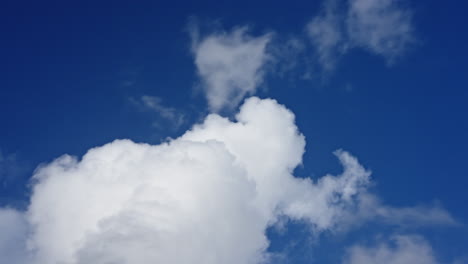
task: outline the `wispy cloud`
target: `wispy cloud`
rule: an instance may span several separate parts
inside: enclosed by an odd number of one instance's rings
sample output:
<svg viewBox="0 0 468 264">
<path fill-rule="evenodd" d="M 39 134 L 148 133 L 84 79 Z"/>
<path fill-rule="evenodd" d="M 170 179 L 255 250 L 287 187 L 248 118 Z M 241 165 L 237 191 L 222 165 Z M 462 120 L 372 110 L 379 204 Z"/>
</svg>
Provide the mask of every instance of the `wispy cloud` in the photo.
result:
<svg viewBox="0 0 468 264">
<path fill-rule="evenodd" d="M 384 225 L 402 228 L 429 227 L 456 227 L 461 225 L 452 215 L 439 204 L 399 207 L 391 206 L 381 202 L 378 196 L 369 192 L 363 192 L 358 198 L 356 210 L 346 217 L 348 220 L 348 224 L 342 225 L 343 231 L 357 226 L 361 226 L 369 222 L 376 222 Z"/>
<path fill-rule="evenodd" d="M 267 34 L 259 36 L 249 35 L 247 27 L 240 27 L 228 32 L 221 31 L 202 37 L 198 33 L 196 28 L 192 28 L 191 32 L 192 40 L 192 51 L 194 55 L 198 74 L 211 111 L 217 112 L 225 108 L 232 109 L 238 105 L 245 96 L 254 94 L 259 85 L 263 82 L 264 72 L 264 67 L 269 59 L 266 47 L 271 39 L 271 34 Z"/>
<path fill-rule="evenodd" d="M 399 56 L 401 56 L 415 40 L 412 22 L 412 15 L 410 10 L 402 6 L 400 0 L 349 0 L 349 8 L 347 16 L 347 31 L 351 44 L 357 46 L 365 48 L 374 53 L 383 56 L 390 63 Z"/>
<path fill-rule="evenodd" d="M 435 264 L 439 263 L 435 257 L 432 249 L 428 242 L 419 236 L 413 235 L 394 235 L 387 240 L 389 241 L 379 241 L 376 245 L 370 246 L 357 245 L 348 249 L 348 254 L 344 261 L 344 264 L 377 264 L 375 263 L 384 264 Z"/>
<path fill-rule="evenodd" d="M 390 64 L 405 53 L 410 46 L 415 43 L 415 36 L 414 27 L 412 23 L 412 14 L 410 9 L 404 6 L 397 0 L 348 0 L 345 2 L 337 0 L 328 0 L 324 4 L 320 13 L 309 22 L 306 28 L 306 31 L 316 51 L 319 63 L 325 71 L 333 70 L 340 56 L 353 48 L 361 48 L 383 57 Z"/>
<path fill-rule="evenodd" d="M 136 106 L 142 110 L 152 112 L 156 114 L 161 118 L 169 122 L 173 128 L 177 129 L 186 121 L 185 114 L 179 110 L 175 108 L 163 105 L 163 101 L 160 97 L 144 95 L 139 98 L 130 98 L 130 101 Z"/>
<path fill-rule="evenodd" d="M 316 50 L 318 61 L 325 71 L 330 71 L 334 69 L 339 56 L 345 52 L 346 48 L 346 44 L 345 35 L 342 29 L 344 22 L 338 11 L 338 2 L 334 0 L 331 0 L 326 2 L 319 15 L 318 15 L 309 22 L 306 28 L 306 31 L 310 39 Z"/>
</svg>

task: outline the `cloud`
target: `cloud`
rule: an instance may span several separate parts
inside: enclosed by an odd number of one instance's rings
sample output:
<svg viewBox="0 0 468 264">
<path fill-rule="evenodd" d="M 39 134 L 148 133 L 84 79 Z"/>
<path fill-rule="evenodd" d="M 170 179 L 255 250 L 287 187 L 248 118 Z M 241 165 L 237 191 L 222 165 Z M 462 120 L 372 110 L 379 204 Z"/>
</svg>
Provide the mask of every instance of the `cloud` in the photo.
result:
<svg viewBox="0 0 468 264">
<path fill-rule="evenodd" d="M 195 64 L 211 111 L 217 112 L 225 108 L 232 109 L 238 105 L 245 96 L 254 94 L 259 85 L 263 82 L 264 72 L 264 66 L 268 61 L 270 56 L 267 52 L 266 48 L 271 39 L 272 35 L 268 34 L 257 36 L 248 35 L 248 27 L 235 28 L 230 32 L 216 32 L 201 39 L 195 28 L 191 30 L 192 40 L 192 49 L 195 59 Z"/>
<path fill-rule="evenodd" d="M 401 7 L 398 0 L 350 0 L 347 21 L 347 29 L 351 42 L 355 45 L 368 49 L 376 54 L 384 56 L 390 62 L 405 52 L 408 46 L 412 44 L 414 40 L 411 13 L 408 9 Z"/>
<path fill-rule="evenodd" d="M 362 215 L 363 215 L 369 218 L 377 218 L 382 221 L 392 225 L 407 226 L 432 226 L 436 225 L 453 226 L 457 226 L 461 224 L 453 218 L 448 212 L 439 205 L 406 207 L 395 207 L 384 205 L 374 196 L 369 195 L 365 196 L 361 196 Z"/>
<path fill-rule="evenodd" d="M 344 167 L 344 172 L 337 176 L 327 175 L 315 183 L 308 179 L 295 178 L 291 173 L 301 161 L 306 141 L 295 126 L 293 113 L 273 100 L 250 98 L 243 105 L 234 122 L 215 114 L 209 115 L 203 123 L 195 126 L 179 138 L 159 145 L 138 144 L 127 140 L 119 140 L 90 150 L 80 159 L 65 155 L 37 170 L 29 209 L 25 214 L 14 213 L 19 217 L 24 217 L 30 230 L 28 237 L 28 254 L 38 263 L 208 263 L 260 263 L 268 259 L 266 229 L 275 224 L 280 217 L 304 220 L 318 231 L 334 228 L 340 221 L 342 214 L 368 182 L 369 173 L 349 154 L 340 150 L 336 153 Z"/>
<path fill-rule="evenodd" d="M 345 40 L 345 36 L 343 32 L 341 23 L 343 23 L 342 18 L 339 16 L 337 8 L 338 1 L 327 1 L 322 9 L 320 14 L 314 18 L 307 24 L 306 31 L 314 47 L 315 47 L 319 63 L 325 71 L 333 70 L 340 55 L 345 52 L 346 48 Z"/>
<path fill-rule="evenodd" d="M 379 223 L 391 227 L 396 227 L 409 229 L 413 228 L 442 226 L 447 227 L 458 227 L 462 225 L 448 212 L 440 205 L 436 203 L 432 205 L 425 205 L 401 207 L 396 207 L 385 204 L 373 193 L 364 191 L 355 199 L 357 199 L 355 203 L 356 207 L 354 211 L 349 210 L 343 214 L 350 214 L 343 217 L 347 220 L 338 228 L 341 231 L 346 231 L 358 228 L 363 225 L 370 222 Z"/>
<path fill-rule="evenodd" d="M 381 242 L 377 245 L 369 247 L 362 246 L 360 245 L 351 247 L 348 251 L 348 254 L 344 262 L 346 264 L 373 264 L 377 263 L 382 264 L 436 264 L 438 263 L 428 242 L 419 236 L 403 235 L 397 235 L 390 238 L 388 242 Z"/>
<path fill-rule="evenodd" d="M 415 43 L 414 28 L 412 22 L 412 14 L 409 8 L 404 7 L 399 0 L 348 0 L 346 4 L 342 6 L 338 0 L 327 0 L 320 13 L 307 24 L 306 31 L 316 51 L 319 63 L 325 71 L 333 70 L 340 56 L 353 48 L 363 48 L 377 55 L 384 57 L 389 64 L 393 63 L 396 59 L 404 54 L 411 45 Z"/>
<path fill-rule="evenodd" d="M 81 159 L 65 155 L 37 169 L 33 177 L 34 184 L 29 209 L 23 213 L 9 209 L 0 210 L 0 226 L 6 230 L 7 241 L 17 241 L 17 251 L 10 251 L 11 243 L 0 243 L 0 253 L 9 252 L 8 259 L 10 263 L 68 263 L 73 264 L 96 263 L 132 264 L 147 263 L 234 263 L 250 264 L 267 262 L 270 256 L 267 250 L 269 241 L 265 233 L 268 228 L 281 223 L 280 219 L 300 220 L 309 225 L 315 233 L 330 230 L 338 230 L 340 226 L 350 221 L 349 216 L 355 213 L 370 182 L 370 172 L 361 166 L 356 158 L 344 151 L 335 152 L 343 167 L 343 172 L 338 176 L 326 175 L 314 182 L 309 178 L 295 178 L 292 173 L 297 165 L 301 164 L 306 140 L 296 127 L 294 114 L 274 100 L 253 97 L 246 100 L 233 122 L 216 114 L 209 114 L 205 120 L 178 138 L 158 145 L 140 144 L 127 140 L 119 140 L 89 150 Z"/>
<path fill-rule="evenodd" d="M 172 127 L 179 128 L 185 121 L 185 115 L 178 110 L 172 107 L 165 106 L 161 98 L 154 96 L 143 95 L 139 99 L 131 98 L 130 99 L 131 102 L 138 107 L 143 110 L 148 110 L 156 113 L 162 118 L 171 123 Z"/>
</svg>

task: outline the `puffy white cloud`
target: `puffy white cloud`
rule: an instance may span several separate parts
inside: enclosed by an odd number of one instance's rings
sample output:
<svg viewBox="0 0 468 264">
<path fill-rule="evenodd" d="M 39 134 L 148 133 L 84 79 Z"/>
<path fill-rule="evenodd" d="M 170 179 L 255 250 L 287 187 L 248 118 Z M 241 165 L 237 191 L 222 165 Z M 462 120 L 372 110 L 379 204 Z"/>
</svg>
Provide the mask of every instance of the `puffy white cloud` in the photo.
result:
<svg viewBox="0 0 468 264">
<path fill-rule="evenodd" d="M 352 156 L 342 150 L 336 153 L 345 168 L 343 174 L 338 176 L 327 175 L 314 184 L 310 179 L 295 178 L 291 173 L 301 161 L 306 141 L 295 126 L 293 113 L 273 100 L 250 98 L 243 105 L 234 122 L 215 114 L 209 115 L 203 123 L 195 126 L 181 137 L 159 145 L 138 144 L 127 140 L 119 140 L 90 150 L 81 160 L 67 155 L 39 168 L 34 176 L 35 183 L 29 208 L 24 217 L 31 232 L 28 238 L 29 251 L 37 263 L 224 263 L 261 263 L 268 259 L 267 249 L 269 242 L 264 231 L 281 217 L 306 220 L 318 231 L 333 228 L 355 196 L 368 182 L 369 173 L 362 168 Z"/>
<path fill-rule="evenodd" d="M 339 6 L 340 1 L 334 0 L 327 0 L 320 13 L 310 21 L 306 28 L 306 30 L 317 53 L 320 65 L 326 70 L 332 70 L 340 56 L 352 48 L 363 48 L 373 53 L 384 57 L 390 63 L 403 54 L 415 41 L 411 12 L 409 9 L 402 6 L 399 0 L 348 0 L 344 7 Z"/>
<path fill-rule="evenodd" d="M 294 114 L 274 100 L 253 97 L 246 100 L 233 121 L 215 114 L 208 115 L 205 120 L 180 137 L 158 145 L 135 143 L 129 140 L 119 140 L 90 150 L 80 159 L 66 155 L 38 168 L 34 176 L 34 185 L 29 208 L 25 213 L 9 210 L 0 210 L 0 228 L 7 231 L 5 238 L 9 241 L 19 241 L 13 247 L 18 250 L 11 250 L 5 240 L 0 240 L 0 253 L 9 252 L 8 258 L 17 263 L 34 264 L 108 264 L 172 263 L 181 264 L 197 263 L 254 264 L 267 262 L 270 256 L 267 251 L 269 241 L 265 233 L 267 229 L 285 219 L 300 220 L 309 224 L 313 231 L 338 230 L 341 225 L 353 220 L 352 215 L 358 214 L 370 180 L 370 172 L 364 169 L 353 156 L 342 150 L 335 152 L 344 169 L 340 176 L 326 175 L 314 182 L 309 178 L 297 178 L 291 173 L 301 163 L 306 141 L 296 126 Z M 383 209 L 382 217 L 392 213 Z M 362 217 L 363 221 L 373 217 Z"/>
<path fill-rule="evenodd" d="M 355 246 L 349 249 L 348 254 L 344 262 L 346 264 L 422 264 L 436 264 L 438 263 L 433 253 L 431 246 L 422 238 L 418 236 L 402 235 L 392 236 L 389 242 L 382 242 L 377 245 L 369 247 L 361 246 L 362 245 Z"/>
<path fill-rule="evenodd" d="M 246 27 L 234 29 L 230 32 L 220 32 L 212 34 L 200 39 L 196 33 L 192 31 L 192 50 L 194 54 L 196 67 L 211 111 L 217 112 L 225 108 L 231 109 L 237 106 L 246 95 L 254 93 L 263 80 L 264 70 L 264 65 L 269 59 L 269 55 L 266 48 L 271 39 L 271 33 L 256 37 L 249 35 Z"/>
</svg>

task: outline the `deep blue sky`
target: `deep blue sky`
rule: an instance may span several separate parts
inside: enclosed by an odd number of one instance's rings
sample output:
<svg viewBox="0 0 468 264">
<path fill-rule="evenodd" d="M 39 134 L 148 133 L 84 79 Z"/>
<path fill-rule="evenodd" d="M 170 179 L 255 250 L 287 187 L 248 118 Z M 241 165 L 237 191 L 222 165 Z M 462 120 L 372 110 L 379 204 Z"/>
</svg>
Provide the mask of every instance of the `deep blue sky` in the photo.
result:
<svg viewBox="0 0 468 264">
<path fill-rule="evenodd" d="M 168 136 L 176 137 L 206 113 L 207 106 L 202 94 L 193 90 L 197 80 L 186 27 L 189 18 L 194 15 L 202 21 L 218 21 L 226 30 L 238 25 L 250 25 L 254 34 L 274 30 L 278 39 L 293 34 L 302 34 L 305 25 L 318 11 L 320 3 L 315 1 L 213 1 L 181 2 L 143 1 L 139 2 L 101 1 L 68 1 L 40 2 L 4 1 L 0 8 L 0 149 L 3 156 L 15 155 L 13 163 L 22 169 L 10 169 L 0 175 L 0 205 L 24 206 L 28 195 L 27 180 L 36 166 L 64 154 L 82 155 L 91 147 L 103 144 L 117 138 L 129 138 L 136 141 L 156 143 Z M 331 76 L 322 79 L 317 71 L 310 81 L 269 73 L 258 96 L 275 98 L 296 113 L 298 127 L 307 139 L 307 151 L 304 158 L 304 167 L 297 170 L 299 175 L 318 177 L 328 172 L 338 172 L 340 168 L 331 152 L 340 148 L 350 151 L 359 158 L 362 164 L 373 171 L 376 191 L 385 202 L 396 206 L 427 204 L 438 201 L 462 223 L 468 223 L 466 162 L 468 145 L 468 37 L 466 12 L 468 5 L 462 1 L 430 1 L 415 0 L 407 2 L 414 12 L 414 24 L 418 41 L 406 54 L 389 67 L 382 58 L 360 50 L 350 52 L 344 56 Z M 178 129 L 151 126 L 159 120 L 152 113 L 139 111 L 129 100 L 144 95 L 160 96 L 167 105 L 189 113 L 190 120 Z M 468 249 L 468 233 L 465 227 L 442 230 L 422 230 L 443 260 L 456 257 Z M 280 236 L 273 239 L 274 246 L 287 240 Z M 301 234 L 300 226 L 291 228 Z"/>
</svg>

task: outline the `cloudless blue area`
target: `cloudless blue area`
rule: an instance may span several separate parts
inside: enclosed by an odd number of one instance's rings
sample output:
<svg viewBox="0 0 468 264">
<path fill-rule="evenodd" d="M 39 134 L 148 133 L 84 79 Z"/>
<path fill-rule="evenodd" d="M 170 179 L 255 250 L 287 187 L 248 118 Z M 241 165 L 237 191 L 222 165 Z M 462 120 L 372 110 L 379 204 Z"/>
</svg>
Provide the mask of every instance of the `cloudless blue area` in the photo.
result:
<svg viewBox="0 0 468 264">
<path fill-rule="evenodd" d="M 197 81 L 186 28 L 189 17 L 196 16 L 202 22 L 215 21 L 227 29 L 240 25 L 249 25 L 255 35 L 274 30 L 279 38 L 294 34 L 303 34 L 304 26 L 319 10 L 320 1 L 198 1 L 194 2 L 142 1 L 137 3 L 128 1 L 3 1 L 0 7 L 0 149 L 4 156 L 15 155 L 17 163 L 22 169 L 0 181 L 0 204 L 21 207 L 27 204 L 28 180 L 36 166 L 66 153 L 81 156 L 90 148 L 121 138 L 129 138 L 138 142 L 158 143 L 168 136 L 177 137 L 207 113 L 207 106 L 202 93 L 193 89 Z M 315 179 L 329 172 L 339 173 L 341 168 L 331 152 L 341 148 L 354 154 L 364 166 L 372 170 L 376 184 L 373 190 L 388 204 L 398 206 L 426 205 L 438 202 L 464 224 L 468 224 L 468 175 L 467 171 L 468 127 L 468 18 L 466 14 L 468 3 L 461 1 L 409 1 L 413 13 L 418 43 L 390 67 L 382 58 L 361 50 L 353 50 L 342 58 L 333 74 L 327 78 L 322 78 L 317 70 L 309 81 L 295 77 L 293 72 L 283 77 L 270 72 L 258 96 L 276 98 L 296 114 L 298 127 L 307 139 L 307 151 L 304 157 L 304 166 L 296 170 L 299 176 L 309 176 Z M 294 222 L 286 235 L 269 230 L 273 251 L 289 246 L 296 263 L 306 263 L 309 252 L 317 260 L 338 263 L 340 255 L 328 251 L 336 245 L 349 245 L 349 241 L 367 232 L 365 227 L 344 238 L 323 234 L 323 243 L 311 242 L 303 225 Z M 447 262 L 468 252 L 468 232 L 466 227 L 421 229 L 417 231 L 429 239 L 439 257 Z M 129 98 L 138 98 L 143 95 L 160 96 L 164 104 L 190 114 L 188 122 L 177 130 L 151 126 L 157 119 L 153 113 L 138 111 Z"/>
</svg>

